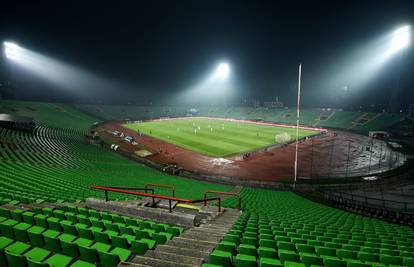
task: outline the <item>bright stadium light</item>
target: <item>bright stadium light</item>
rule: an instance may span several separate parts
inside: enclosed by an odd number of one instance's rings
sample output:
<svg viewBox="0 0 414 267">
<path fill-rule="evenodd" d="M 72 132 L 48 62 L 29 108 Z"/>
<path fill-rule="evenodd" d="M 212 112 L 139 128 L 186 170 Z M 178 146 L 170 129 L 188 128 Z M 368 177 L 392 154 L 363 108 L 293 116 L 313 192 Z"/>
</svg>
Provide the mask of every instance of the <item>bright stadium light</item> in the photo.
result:
<svg viewBox="0 0 414 267">
<path fill-rule="evenodd" d="M 17 44 L 10 42 L 6 42 L 8 41 L 4 42 L 3 42 L 5 54 L 6 58 L 13 60 L 18 59 L 20 54 L 19 52 L 20 48 Z"/>
<path fill-rule="evenodd" d="M 408 26 L 403 26 L 395 31 L 392 36 L 391 49 L 391 50 L 395 52 L 400 50 L 408 46 L 410 42 L 410 27 Z"/>
<path fill-rule="evenodd" d="M 10 41 L 3 41 L 4 55 L 12 63 L 15 71 L 24 71 L 43 79 L 57 86 L 56 88 L 67 89 L 74 93 L 80 93 L 82 96 L 95 95 L 97 90 L 92 88 L 99 88 L 99 92 L 109 92 L 117 88 L 126 88 L 125 86 L 105 78 L 102 78 L 90 72 L 72 65 L 47 56 Z"/>
<path fill-rule="evenodd" d="M 217 68 L 214 74 L 215 79 L 216 78 L 219 78 L 224 79 L 228 77 L 230 73 L 230 67 L 228 63 L 220 63 Z"/>
</svg>

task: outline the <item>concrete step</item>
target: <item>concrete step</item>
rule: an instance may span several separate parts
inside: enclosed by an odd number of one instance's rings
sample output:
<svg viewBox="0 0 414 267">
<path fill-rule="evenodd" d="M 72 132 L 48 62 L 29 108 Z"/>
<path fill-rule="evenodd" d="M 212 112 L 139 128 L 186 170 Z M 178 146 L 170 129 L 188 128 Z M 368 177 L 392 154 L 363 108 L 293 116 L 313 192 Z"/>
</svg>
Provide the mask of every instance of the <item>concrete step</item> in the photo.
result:
<svg viewBox="0 0 414 267">
<path fill-rule="evenodd" d="M 182 234 L 181 233 L 180 237 L 187 238 L 195 240 L 200 240 L 212 242 L 217 242 L 221 240 L 222 238 L 222 236 L 209 236 L 202 232 L 192 232 L 194 233 L 188 232 L 186 232 Z"/>
<path fill-rule="evenodd" d="M 136 263 L 126 262 L 122 262 L 118 264 L 117 267 L 152 267 L 154 266 L 141 264 Z"/>
<path fill-rule="evenodd" d="M 171 246 L 175 246 L 183 248 L 198 250 L 207 250 L 213 248 L 217 245 L 217 242 L 208 242 L 201 240 L 197 240 L 179 237 L 177 237 L 172 240 L 168 241 L 166 244 Z"/>
<path fill-rule="evenodd" d="M 159 267 L 194 267 L 199 265 L 187 264 L 181 263 L 168 260 L 159 259 L 157 258 L 153 258 L 144 256 L 140 256 L 136 255 L 131 261 L 130 259 L 130 263 L 134 264 L 138 264 L 146 266 Z M 130 266 L 132 265 L 125 265 L 125 267 Z M 125 264 L 129 264 L 127 263 L 122 263 Z"/>
<path fill-rule="evenodd" d="M 212 236 L 222 236 L 224 234 L 228 232 L 226 231 L 218 231 L 215 229 L 197 228 L 193 228 L 185 232 L 188 233 L 200 233 Z"/>
<path fill-rule="evenodd" d="M 160 245 L 158 246 L 157 247 L 157 251 L 165 252 L 173 254 L 188 256 L 197 258 L 201 258 L 206 259 L 212 251 L 212 249 L 208 249 L 204 248 L 203 250 L 200 250 L 192 248 L 185 248 L 177 246 L 165 245 Z"/>
<path fill-rule="evenodd" d="M 229 228 L 231 228 L 231 226 L 225 227 L 221 227 L 223 226 L 218 227 L 213 225 L 207 226 L 203 225 L 201 226 L 196 228 L 192 228 L 195 230 L 202 231 L 206 231 L 210 232 L 215 231 L 217 233 L 222 233 L 228 231 Z"/>
<path fill-rule="evenodd" d="M 151 257 L 151 258 L 164 260 L 174 262 L 191 265 L 193 266 L 197 266 L 201 265 L 204 261 L 204 259 L 203 258 L 199 258 L 188 256 L 160 251 L 156 250 L 150 250 L 145 253 L 146 258 L 147 257 Z"/>
</svg>

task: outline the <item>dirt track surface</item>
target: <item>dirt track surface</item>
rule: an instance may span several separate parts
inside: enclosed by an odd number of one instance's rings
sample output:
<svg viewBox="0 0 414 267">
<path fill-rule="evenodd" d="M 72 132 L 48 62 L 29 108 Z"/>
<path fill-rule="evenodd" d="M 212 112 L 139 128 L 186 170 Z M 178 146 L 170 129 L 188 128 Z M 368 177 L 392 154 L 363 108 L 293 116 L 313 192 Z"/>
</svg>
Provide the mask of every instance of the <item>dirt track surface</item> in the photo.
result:
<svg viewBox="0 0 414 267">
<path fill-rule="evenodd" d="M 127 135 L 133 136 L 136 141 L 155 154 L 145 158 L 154 162 L 164 164 L 175 164 L 186 170 L 203 175 L 232 177 L 251 180 L 270 181 L 291 180 L 294 175 L 295 144 L 291 144 L 257 152 L 248 157 L 234 156 L 227 158 L 215 158 L 197 153 L 149 136 L 139 136 L 137 132 L 124 128 L 120 122 L 107 122 L 100 127 L 101 131 L 113 131 L 117 130 Z M 298 165 L 298 177 L 314 178 L 321 177 L 339 177 L 363 175 L 386 171 L 402 164 L 406 160 L 402 154 L 391 150 L 383 141 L 372 139 L 367 136 L 346 132 L 336 131 L 328 131 L 328 132 L 307 140 L 299 142 Z M 118 137 L 106 134 L 112 141 L 118 144 L 124 149 L 133 153 L 137 147 L 123 141 Z"/>
</svg>

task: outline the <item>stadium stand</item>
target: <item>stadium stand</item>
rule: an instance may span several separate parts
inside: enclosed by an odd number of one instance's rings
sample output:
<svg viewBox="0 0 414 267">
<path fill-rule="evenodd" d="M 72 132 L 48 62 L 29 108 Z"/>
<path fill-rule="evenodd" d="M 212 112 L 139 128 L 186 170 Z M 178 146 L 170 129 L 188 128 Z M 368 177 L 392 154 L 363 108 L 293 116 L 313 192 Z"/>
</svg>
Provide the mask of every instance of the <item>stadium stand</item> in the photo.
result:
<svg viewBox="0 0 414 267">
<path fill-rule="evenodd" d="M 207 183 L 164 174 L 126 159 L 99 146 L 86 143 L 84 136 L 95 122 L 123 118 L 140 119 L 170 116 L 186 116 L 187 108 L 84 105 L 72 106 L 61 104 L 14 101 L 1 101 L 0 113 L 34 117 L 37 125 L 32 133 L 0 128 L 0 212 L 0 266 L 62 266 L 85 267 L 94 266 L 113 267 L 135 255 L 155 255 L 156 250 L 177 237 L 177 243 L 185 243 L 184 229 L 176 226 L 81 207 L 80 203 L 89 197 L 104 198 L 104 193 L 90 188 L 93 184 L 115 186 L 143 186 L 147 183 L 152 182 L 176 186 L 176 196 L 191 199 L 200 198 L 205 190 L 230 191 L 230 186 Z M 242 213 L 209 255 L 204 267 L 234 266 L 249 267 L 285 266 L 300 267 L 324 266 L 333 267 L 367 267 L 398 266 L 414 267 L 414 229 L 330 207 L 307 200 L 293 193 L 247 188 L 242 188 Z M 347 129 L 363 132 L 374 129 L 387 127 L 401 120 L 399 114 L 375 113 L 364 114 L 351 112 L 314 109 L 304 111 L 302 124 Z M 294 113 L 290 110 L 272 110 L 241 107 L 237 108 L 207 108 L 199 110 L 199 115 L 229 117 L 287 123 L 294 121 Z M 237 198 L 230 197 L 222 202 L 223 207 L 237 208 Z M 111 193 L 110 200 L 130 200 L 138 197 Z M 157 193 L 169 195 L 168 189 L 157 189 Z"/>
<path fill-rule="evenodd" d="M 327 109 L 303 109 L 301 112 L 301 125 L 324 127 L 356 131 L 363 133 L 368 133 L 368 131 L 384 129 L 401 121 L 403 117 L 401 114 L 391 113 L 368 113 L 344 111 Z M 99 105 L 77 105 L 77 108 L 98 117 L 106 120 L 129 119 L 150 119 L 162 117 L 181 117 L 186 116 L 190 108 L 172 106 L 168 107 L 119 106 Z M 258 108 L 246 107 L 233 107 L 229 108 L 223 107 L 199 107 L 194 115 L 199 116 L 220 117 L 266 121 L 275 123 L 292 124 L 296 124 L 296 114 L 294 109 L 271 109 L 259 107 Z"/>
<path fill-rule="evenodd" d="M 36 266 L 81 266 L 85 267 L 99 265 L 105 267 L 116 267 L 120 261 L 125 261 L 133 254 L 144 255 L 147 250 L 154 249 L 157 244 L 162 244 L 183 232 L 185 228 L 161 224 L 151 221 L 123 216 L 107 212 L 100 212 L 96 210 L 73 206 L 64 206 L 57 208 L 34 208 L 32 212 L 19 209 L 12 209 L 0 208 L 0 228 L 1 232 L 0 241 L 0 266 L 6 265 L 15 267 Z"/>
<path fill-rule="evenodd" d="M 225 266 L 307 266 L 330 266 L 334 267 L 343 266 L 414 266 L 414 229 L 397 225 L 339 210 L 315 203 L 289 192 L 280 192 L 265 190 L 243 188 L 241 192 L 243 200 L 243 213 L 210 256 L 209 263 L 203 265 L 204 267 Z M 236 207 L 236 199 L 230 198 L 225 201 L 223 205 L 229 207 Z"/>
<path fill-rule="evenodd" d="M 100 147 L 88 144 L 84 139 L 84 135 L 95 121 L 95 119 L 80 112 L 67 105 L 30 102 L 19 102 L 3 101 L 1 107 L 16 114 L 31 114 L 37 122 L 36 128 L 32 134 L 4 128 L 0 128 L 0 191 L 1 203 L 16 203 L 80 201 L 90 196 L 103 197 L 103 193 L 90 189 L 90 185 L 95 184 L 105 185 L 142 186 L 146 183 L 153 182 L 177 186 L 177 197 L 200 198 L 206 188 L 222 191 L 227 191 L 231 187 L 201 182 L 167 175 L 149 168 L 124 159 L 120 156 Z M 117 193 L 112 193 L 111 198 L 117 198 Z M 168 193 L 160 188 L 158 193 Z"/>
</svg>

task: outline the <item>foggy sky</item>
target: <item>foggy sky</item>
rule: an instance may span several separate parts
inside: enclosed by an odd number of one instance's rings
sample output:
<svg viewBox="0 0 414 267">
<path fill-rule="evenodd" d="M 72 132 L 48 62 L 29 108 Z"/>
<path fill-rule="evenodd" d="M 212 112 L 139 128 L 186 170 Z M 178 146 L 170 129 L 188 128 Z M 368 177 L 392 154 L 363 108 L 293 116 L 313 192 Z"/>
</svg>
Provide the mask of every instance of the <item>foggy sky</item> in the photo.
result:
<svg viewBox="0 0 414 267">
<path fill-rule="evenodd" d="M 25 47 L 44 55 L 80 68 L 117 84 L 118 88 L 102 90 L 93 87 L 96 96 L 86 99 L 81 95 L 59 90 L 57 86 L 12 66 L 2 58 L 0 69 L 0 81 L 12 80 L 14 93 L 18 97 L 48 100 L 53 97 L 70 101 L 78 100 L 112 102 L 130 101 L 147 103 L 152 101 L 173 99 L 187 88 L 196 85 L 219 60 L 227 60 L 232 66 L 232 76 L 237 82 L 235 99 L 256 98 L 263 100 L 272 100 L 277 96 L 289 105 L 295 104 L 298 63 L 303 63 L 303 104 L 310 107 L 325 106 L 338 106 L 380 103 L 389 104 L 390 94 L 400 104 L 414 103 L 413 84 L 414 55 L 412 46 L 402 54 L 401 59 L 397 58 L 387 63 L 376 76 L 363 86 L 351 86 L 352 82 L 335 78 L 346 64 L 351 64 L 347 58 L 367 43 L 403 24 L 414 24 L 414 1 L 231 1 L 65 1 L 3 1 L 0 5 L 0 39 L 15 41 Z"/>
</svg>

